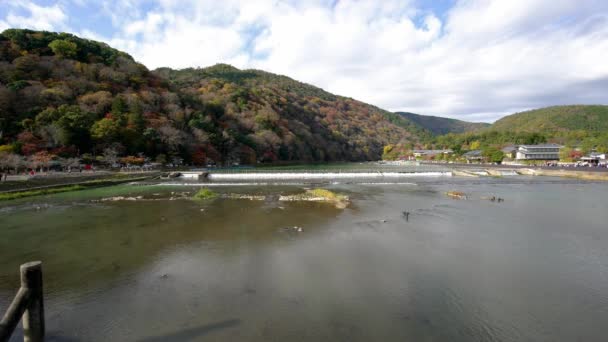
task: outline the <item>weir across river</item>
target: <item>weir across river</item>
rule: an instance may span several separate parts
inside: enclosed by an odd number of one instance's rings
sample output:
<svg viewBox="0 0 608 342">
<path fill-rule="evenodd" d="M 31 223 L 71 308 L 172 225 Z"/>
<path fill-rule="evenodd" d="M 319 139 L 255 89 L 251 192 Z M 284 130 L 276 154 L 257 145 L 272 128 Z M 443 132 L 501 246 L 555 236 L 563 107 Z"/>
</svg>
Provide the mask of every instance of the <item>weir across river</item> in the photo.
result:
<svg viewBox="0 0 608 342">
<path fill-rule="evenodd" d="M 452 176 L 452 172 L 448 171 L 399 172 L 390 171 L 344 172 L 321 172 L 299 171 L 292 171 L 252 172 L 208 172 L 191 171 L 187 172 L 181 172 L 179 178 L 187 180 L 230 181 L 236 181 L 241 180 L 245 181 L 268 180 L 325 180 L 348 179 L 368 179 L 389 178 L 394 179 L 398 178 L 421 177 L 448 177 Z"/>
</svg>

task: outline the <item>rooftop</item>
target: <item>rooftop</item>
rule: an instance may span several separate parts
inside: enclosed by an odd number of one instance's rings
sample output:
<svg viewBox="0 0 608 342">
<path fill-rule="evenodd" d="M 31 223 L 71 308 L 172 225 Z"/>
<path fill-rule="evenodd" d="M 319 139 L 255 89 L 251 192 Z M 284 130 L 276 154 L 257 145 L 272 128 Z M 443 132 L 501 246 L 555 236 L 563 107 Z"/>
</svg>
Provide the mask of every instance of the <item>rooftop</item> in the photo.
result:
<svg viewBox="0 0 608 342">
<path fill-rule="evenodd" d="M 436 153 L 434 154 L 443 153 L 450 153 L 454 152 L 450 149 L 436 150 L 426 150 L 422 149 L 424 150 L 413 150 L 414 153 L 430 153 L 428 154 Z"/>
<path fill-rule="evenodd" d="M 547 144 L 529 145 L 521 145 L 518 147 L 525 148 L 561 148 L 562 146 L 558 144 L 550 143 L 551 144 Z"/>
<path fill-rule="evenodd" d="M 464 153 L 464 156 L 467 157 L 472 157 L 481 156 L 482 152 L 481 150 L 474 150 Z"/>
</svg>

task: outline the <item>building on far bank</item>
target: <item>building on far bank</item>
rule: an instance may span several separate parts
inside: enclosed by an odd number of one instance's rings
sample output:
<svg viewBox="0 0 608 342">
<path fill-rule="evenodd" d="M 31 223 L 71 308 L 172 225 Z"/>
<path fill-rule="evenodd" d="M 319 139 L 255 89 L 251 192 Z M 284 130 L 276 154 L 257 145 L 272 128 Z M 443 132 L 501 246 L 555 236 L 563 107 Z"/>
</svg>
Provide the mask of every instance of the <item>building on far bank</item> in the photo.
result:
<svg viewBox="0 0 608 342">
<path fill-rule="evenodd" d="M 606 153 L 596 152 L 591 152 L 589 155 L 590 157 L 595 158 L 599 160 L 605 160 L 607 159 L 607 155 Z"/>
<path fill-rule="evenodd" d="M 454 152 L 450 149 L 447 149 L 443 150 L 413 150 L 413 155 L 416 157 L 432 157 L 441 154 L 448 155 L 453 153 Z"/>
<path fill-rule="evenodd" d="M 516 160 L 559 160 L 560 158 L 559 153 L 562 146 L 557 144 L 543 144 L 539 145 L 520 145 L 517 150 L 516 155 Z"/>
<path fill-rule="evenodd" d="M 590 164 L 590 165 L 594 165 L 605 164 L 606 159 L 607 155 L 604 153 L 595 152 L 591 152 L 586 156 L 581 157 L 580 159 L 582 162 L 586 162 Z"/>
<path fill-rule="evenodd" d="M 483 160 L 482 151 L 480 150 L 473 150 L 463 154 L 463 156 L 467 161 L 467 163 L 481 163 Z"/>
</svg>

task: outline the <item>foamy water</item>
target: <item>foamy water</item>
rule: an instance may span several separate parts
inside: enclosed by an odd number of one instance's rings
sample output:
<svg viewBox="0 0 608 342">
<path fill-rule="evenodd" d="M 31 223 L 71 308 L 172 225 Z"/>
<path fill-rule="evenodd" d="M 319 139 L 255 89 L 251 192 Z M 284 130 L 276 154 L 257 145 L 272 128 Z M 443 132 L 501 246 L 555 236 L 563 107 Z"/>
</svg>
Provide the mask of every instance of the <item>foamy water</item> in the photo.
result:
<svg viewBox="0 0 608 342">
<path fill-rule="evenodd" d="M 291 182 L 287 183 L 283 182 L 201 182 L 194 183 L 178 182 L 164 182 L 153 185 L 160 186 L 177 186 L 200 187 L 212 187 L 235 186 L 271 186 L 294 185 L 299 186 L 310 185 L 304 182 Z M 362 182 L 356 184 L 367 185 L 393 185 L 412 186 L 416 186 L 416 183 L 408 182 Z M 335 185 L 344 184 L 343 182 L 332 182 L 329 184 Z"/>
<path fill-rule="evenodd" d="M 448 177 L 453 176 L 451 172 L 367 172 L 343 172 L 338 173 L 334 172 L 322 173 L 298 172 L 291 172 L 289 173 L 212 173 L 208 176 L 210 180 L 318 180 L 341 179 L 361 179 L 384 178 L 389 178 L 393 179 L 398 178 L 423 177 Z"/>
</svg>

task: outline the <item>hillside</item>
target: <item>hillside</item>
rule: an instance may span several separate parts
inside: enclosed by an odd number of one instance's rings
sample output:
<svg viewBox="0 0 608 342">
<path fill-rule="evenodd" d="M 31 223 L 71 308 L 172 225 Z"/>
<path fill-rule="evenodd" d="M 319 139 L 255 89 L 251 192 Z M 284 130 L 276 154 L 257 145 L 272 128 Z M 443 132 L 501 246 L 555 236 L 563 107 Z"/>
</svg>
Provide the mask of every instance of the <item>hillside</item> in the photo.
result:
<svg viewBox="0 0 608 342">
<path fill-rule="evenodd" d="M 236 162 L 247 163 L 285 161 L 337 161 L 374 160 L 380 158 L 384 145 L 398 143 L 412 145 L 431 134 L 406 118 L 353 99 L 337 96 L 287 77 L 256 70 L 240 70 L 227 65 L 218 65 L 207 68 L 175 70 L 164 68 L 152 72 L 128 55 L 99 42 L 83 39 L 70 34 L 11 29 L 0 33 L 0 151 L 28 156 L 37 155 L 68 157 L 85 156 L 108 162 L 119 156 L 143 156 L 159 161 L 182 160 L 186 163 L 200 165 L 212 162 Z"/>
<path fill-rule="evenodd" d="M 246 143 L 253 143 L 257 146 L 269 146 L 269 144 L 281 144 L 280 140 L 294 142 L 300 147 L 288 153 L 296 155 L 292 160 L 369 160 L 378 158 L 384 145 L 397 141 L 415 143 L 422 137 L 429 136 L 427 132 L 408 120 L 373 106 L 352 99 L 334 95 L 314 86 L 296 81 L 288 77 L 257 70 L 241 70 L 229 65 L 220 64 L 207 68 L 174 70 L 167 68 L 161 68 L 154 71 L 156 75 L 169 81 L 172 90 L 194 98 L 198 97 L 205 102 L 217 103 L 224 106 L 238 126 L 241 134 L 248 134 Z M 252 130 L 260 133 L 252 134 Z M 269 148 L 275 151 L 279 148 Z"/>
<path fill-rule="evenodd" d="M 441 135 L 451 133 L 461 133 L 475 131 L 491 126 L 487 123 L 477 123 L 442 117 L 421 115 L 407 112 L 397 112 L 395 113 L 407 119 L 425 129 L 436 135 Z"/>
<path fill-rule="evenodd" d="M 525 132 L 531 132 L 555 134 L 558 133 L 578 130 L 589 131 L 604 131 L 608 130 L 608 106 L 600 105 L 570 105 L 568 106 L 557 106 L 549 107 L 513 114 L 505 117 L 495 122 L 490 128 L 491 130 L 502 131 Z"/>
<path fill-rule="evenodd" d="M 513 144 L 533 144 L 549 142 L 558 143 L 566 146 L 580 148 L 584 153 L 593 150 L 608 151 L 608 106 L 598 105 L 570 105 L 548 107 L 514 114 L 504 117 L 485 129 L 457 134 L 448 134 L 434 138 L 433 143 L 436 146 L 463 150 L 487 146 L 503 146 Z"/>
</svg>

